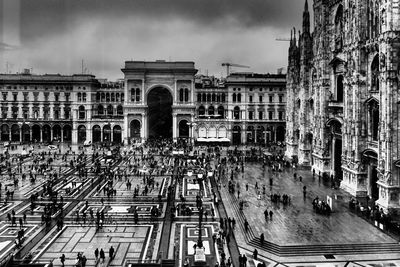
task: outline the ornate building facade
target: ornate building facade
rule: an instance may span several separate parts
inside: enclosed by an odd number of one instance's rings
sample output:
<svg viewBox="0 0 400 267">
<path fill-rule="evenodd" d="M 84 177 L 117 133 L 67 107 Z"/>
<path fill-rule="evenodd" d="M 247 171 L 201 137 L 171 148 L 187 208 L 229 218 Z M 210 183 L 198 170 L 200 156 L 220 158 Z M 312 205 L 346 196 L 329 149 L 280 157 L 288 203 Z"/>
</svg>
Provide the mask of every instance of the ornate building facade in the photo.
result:
<svg viewBox="0 0 400 267">
<path fill-rule="evenodd" d="M 97 79 L 92 75 L 35 75 L 28 72 L 21 74 L 0 74 L 0 85 L 2 118 L 0 122 L 0 140 L 4 142 L 42 142 L 49 143 L 55 141 L 77 143 L 131 143 L 140 142 L 152 137 L 183 138 L 195 141 L 222 141 L 234 144 L 264 144 L 275 141 L 283 141 L 285 129 L 284 115 L 286 98 L 285 85 L 285 74 L 256 74 L 252 73 L 232 74 L 222 81 L 210 77 L 196 76 L 197 71 L 194 66 L 194 62 L 173 62 L 157 61 L 153 62 L 127 61 L 123 69 L 124 79 L 116 82 L 109 82 L 103 79 Z"/>
<path fill-rule="evenodd" d="M 281 74 L 232 73 L 223 81 L 215 80 L 207 77 L 195 84 L 197 97 L 196 110 L 197 111 L 195 133 L 195 138 L 223 138 L 228 139 L 233 145 L 248 144 L 254 144 L 263 145 L 273 142 L 284 141 L 285 132 L 286 76 Z"/>
<path fill-rule="evenodd" d="M 394 0 L 315 0 L 313 5 L 314 13 L 314 32 L 310 32 L 310 16 L 307 0 L 303 16 L 302 32 L 292 31 L 289 52 L 289 60 L 287 80 L 288 99 L 287 108 L 286 156 L 302 165 L 309 166 L 317 173 L 332 175 L 338 184 L 353 195 L 359 197 L 370 197 L 386 210 L 400 208 L 399 194 L 400 190 L 400 158 L 399 97 L 398 88 L 400 44 L 400 25 L 399 2 Z"/>
</svg>

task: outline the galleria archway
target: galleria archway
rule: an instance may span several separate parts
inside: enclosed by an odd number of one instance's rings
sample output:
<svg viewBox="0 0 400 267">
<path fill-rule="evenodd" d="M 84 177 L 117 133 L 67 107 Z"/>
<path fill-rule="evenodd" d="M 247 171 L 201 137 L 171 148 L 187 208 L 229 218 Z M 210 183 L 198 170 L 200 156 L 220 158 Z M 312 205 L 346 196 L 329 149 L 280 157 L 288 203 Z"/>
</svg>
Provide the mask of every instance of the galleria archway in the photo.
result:
<svg viewBox="0 0 400 267">
<path fill-rule="evenodd" d="M 172 126 L 173 126 L 172 115 L 172 107 L 173 99 L 171 94 L 168 89 L 161 87 L 156 87 L 149 92 L 147 97 L 148 113 L 148 134 L 149 138 L 159 137 L 166 138 L 171 138 L 173 133 Z"/>
</svg>

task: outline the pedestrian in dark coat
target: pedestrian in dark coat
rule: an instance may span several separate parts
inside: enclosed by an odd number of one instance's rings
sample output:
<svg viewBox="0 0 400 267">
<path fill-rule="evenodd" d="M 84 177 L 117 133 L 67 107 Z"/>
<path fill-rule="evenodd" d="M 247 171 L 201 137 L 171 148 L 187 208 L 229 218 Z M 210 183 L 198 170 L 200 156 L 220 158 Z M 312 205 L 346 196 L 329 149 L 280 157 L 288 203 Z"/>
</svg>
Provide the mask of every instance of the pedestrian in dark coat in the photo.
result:
<svg viewBox="0 0 400 267">
<path fill-rule="evenodd" d="M 96 252 L 94 252 L 96 260 L 97 260 L 99 255 L 99 251 L 97 247 L 95 251 Z"/>
<path fill-rule="evenodd" d="M 109 250 L 109 254 L 110 262 L 114 257 L 114 253 L 115 251 L 112 245 Z"/>
<path fill-rule="evenodd" d="M 101 249 L 99 255 L 100 253 L 100 258 L 102 263 L 104 263 L 105 258 L 105 254 L 103 250 L 104 249 Z"/>
</svg>

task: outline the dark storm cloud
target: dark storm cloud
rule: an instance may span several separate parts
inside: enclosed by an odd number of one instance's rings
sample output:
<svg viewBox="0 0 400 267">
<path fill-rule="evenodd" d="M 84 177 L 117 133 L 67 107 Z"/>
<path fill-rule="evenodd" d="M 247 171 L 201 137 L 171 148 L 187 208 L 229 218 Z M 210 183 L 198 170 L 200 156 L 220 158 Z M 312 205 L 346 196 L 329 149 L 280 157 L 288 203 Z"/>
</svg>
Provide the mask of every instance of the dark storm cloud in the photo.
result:
<svg viewBox="0 0 400 267">
<path fill-rule="evenodd" d="M 120 70 L 125 60 L 192 60 L 203 73 L 207 72 L 218 76 L 224 74 L 221 62 L 230 62 L 252 66 L 242 71 L 271 72 L 287 65 L 287 43 L 274 41 L 278 37 L 289 37 L 291 27 L 301 25 L 301 17 L 304 4 L 304 0 L 124 0 L 18 0 L 1 0 L 9 10 L 3 10 L 3 23 L 1 41 L 11 45 L 19 45 L 17 50 L 0 52 L 0 61 L 12 63 L 14 67 L 12 71 L 20 71 L 24 68 L 32 68 L 37 73 L 80 73 L 83 59 L 87 70 L 99 77 L 106 77 L 112 79 L 119 78 L 123 75 Z M 4 70 L 4 66 L 0 66 L 0 72 Z"/>
<path fill-rule="evenodd" d="M 179 19 L 196 23 L 200 27 L 229 27 L 230 25 L 243 28 L 260 27 L 288 28 L 299 23 L 297 20 L 299 12 L 304 4 L 302 0 L 198 0 L 76 0 L 21 0 L 22 11 L 21 16 L 22 36 L 26 38 L 39 38 L 45 35 L 66 30 L 68 26 L 76 20 L 83 19 L 89 19 L 93 16 L 99 16 L 109 19 L 125 17 L 134 17 L 162 21 L 166 19 Z"/>
</svg>

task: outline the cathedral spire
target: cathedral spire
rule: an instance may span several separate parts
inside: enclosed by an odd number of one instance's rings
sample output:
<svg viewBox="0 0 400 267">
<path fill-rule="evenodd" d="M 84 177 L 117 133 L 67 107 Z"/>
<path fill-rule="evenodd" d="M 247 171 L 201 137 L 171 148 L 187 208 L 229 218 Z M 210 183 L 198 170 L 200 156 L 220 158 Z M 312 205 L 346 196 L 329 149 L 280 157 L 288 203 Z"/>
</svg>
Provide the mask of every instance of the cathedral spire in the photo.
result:
<svg viewBox="0 0 400 267">
<path fill-rule="evenodd" d="M 310 31 L 310 14 L 308 8 L 308 0 L 305 0 L 305 3 L 303 15 L 303 33 L 309 33 Z"/>
</svg>

